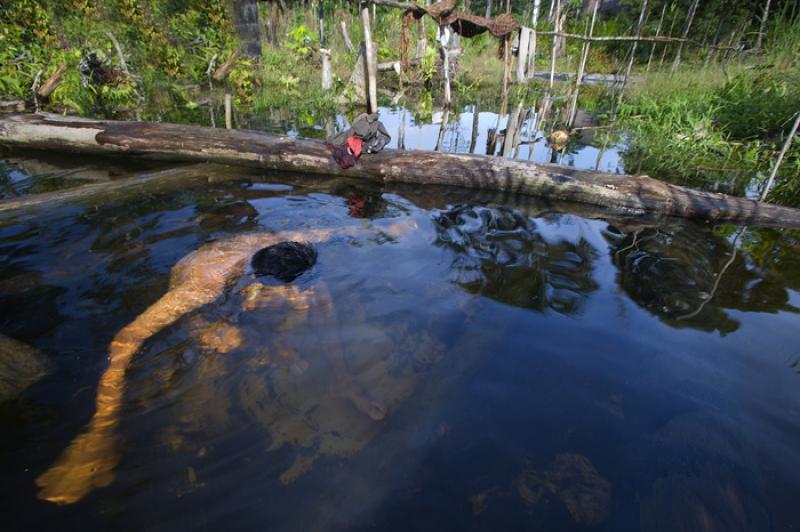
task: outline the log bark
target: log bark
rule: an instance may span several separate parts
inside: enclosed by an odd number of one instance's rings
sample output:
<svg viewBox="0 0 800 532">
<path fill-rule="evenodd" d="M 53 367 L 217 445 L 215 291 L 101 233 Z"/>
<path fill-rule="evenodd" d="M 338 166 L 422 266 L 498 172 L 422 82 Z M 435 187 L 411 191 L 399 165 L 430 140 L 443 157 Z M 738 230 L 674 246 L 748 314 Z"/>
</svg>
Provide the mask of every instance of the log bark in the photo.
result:
<svg viewBox="0 0 800 532">
<path fill-rule="evenodd" d="M 152 159 L 218 163 L 335 176 L 347 176 L 387 182 L 451 185 L 529 195 L 601 206 L 626 214 L 652 213 L 713 221 L 729 221 L 743 224 L 800 228 L 800 210 L 671 185 L 645 176 L 631 176 L 602 173 L 544 164 L 465 154 L 386 150 L 374 155 L 363 155 L 354 167 L 343 169 L 334 162 L 324 142 L 245 130 L 227 130 L 158 123 L 91 120 L 42 113 L 10 115 L 0 118 L 0 144 L 13 147 L 87 154 L 114 154 Z"/>
</svg>

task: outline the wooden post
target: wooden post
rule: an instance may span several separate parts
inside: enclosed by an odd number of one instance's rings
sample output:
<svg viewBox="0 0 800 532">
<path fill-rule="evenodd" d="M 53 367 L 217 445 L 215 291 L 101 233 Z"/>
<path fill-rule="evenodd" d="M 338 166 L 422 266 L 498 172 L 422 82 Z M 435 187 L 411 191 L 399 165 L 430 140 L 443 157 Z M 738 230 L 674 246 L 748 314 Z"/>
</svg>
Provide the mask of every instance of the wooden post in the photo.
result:
<svg viewBox="0 0 800 532">
<path fill-rule="evenodd" d="M 44 69 L 39 69 L 35 76 L 30 88 L 31 90 L 34 106 L 35 113 L 39 111 L 39 105 L 38 96 L 37 96 L 41 78 Z"/>
<path fill-rule="evenodd" d="M 362 0 L 360 5 L 361 9 L 361 16 L 364 36 L 366 71 L 366 92 L 368 103 L 368 111 L 371 113 L 377 112 L 377 63 L 371 36 L 369 6 L 368 2 Z"/>
<path fill-rule="evenodd" d="M 327 91 L 333 88 L 333 84 L 330 56 L 331 54 L 330 50 L 325 48 L 321 48 L 320 52 L 322 60 L 322 90 Z"/>
<path fill-rule="evenodd" d="M 755 47 L 756 50 L 760 50 L 762 46 L 766 27 L 766 23 L 768 18 L 770 8 L 771 0 L 766 0 L 766 4 L 764 8 L 764 12 L 762 16 L 758 35 Z"/>
<path fill-rule="evenodd" d="M 572 127 L 577 111 L 577 104 L 580 88 L 585 71 L 585 66 L 588 58 L 590 47 L 590 41 L 585 41 L 582 49 L 582 53 L 576 80 L 574 91 L 567 123 L 569 127 Z M 588 38 L 592 38 L 598 9 L 600 2 L 596 1 L 594 5 L 591 18 L 588 29 L 586 34 Z"/>
<path fill-rule="evenodd" d="M 225 121 L 226 129 L 232 129 L 232 96 L 230 91 L 226 91 L 224 103 L 225 109 Z"/>
<path fill-rule="evenodd" d="M 517 135 L 519 118 L 523 104 L 519 103 L 509 118 L 506 127 L 506 132 L 504 136 L 501 153 L 503 157 L 508 157 L 513 154 L 514 142 Z"/>
<path fill-rule="evenodd" d="M 341 28 L 344 41 L 347 50 L 351 53 L 355 51 L 355 49 L 350 37 L 347 27 L 346 23 L 343 19 L 341 22 Z"/>
<path fill-rule="evenodd" d="M 529 48 L 530 36 L 531 29 L 525 27 L 520 27 L 517 65 L 516 75 L 517 77 L 517 82 L 524 82 L 526 79 L 527 56 Z"/>
<path fill-rule="evenodd" d="M 550 74 L 549 87 L 551 92 L 554 84 L 554 76 L 558 44 L 558 36 L 554 34 L 552 44 L 551 70 Z M 556 23 L 555 29 L 556 33 L 561 31 L 560 25 L 561 19 L 560 12 L 561 4 L 561 0 L 556 0 L 555 12 L 556 11 L 555 17 Z"/>
<path fill-rule="evenodd" d="M 436 144 L 434 150 L 438 152 L 442 150 L 445 133 L 448 125 L 449 120 L 450 108 L 445 106 L 444 110 L 442 120 L 439 131 Z"/>
<path fill-rule="evenodd" d="M 478 134 L 479 122 L 479 104 L 477 100 L 473 108 L 472 129 L 469 149 L 469 153 L 474 153 L 476 147 Z"/>
<path fill-rule="evenodd" d="M 667 8 L 666 2 L 663 7 L 662 12 L 657 28 L 655 36 L 659 37 L 666 12 Z M 654 55 L 655 50 L 657 43 L 653 42 L 651 45 L 651 49 L 648 60 L 646 71 L 649 72 Z"/>
<path fill-rule="evenodd" d="M 534 78 L 536 54 L 537 40 L 537 26 L 539 15 L 541 0 L 534 0 L 534 3 L 531 21 L 531 33 L 529 42 L 528 59 L 527 74 L 529 79 Z"/>
<path fill-rule="evenodd" d="M 620 89 L 619 98 L 620 103 L 621 103 L 623 95 L 632 71 L 632 68 L 638 44 L 638 41 L 634 41 L 631 47 L 630 56 L 625 75 Z M 644 24 L 647 10 L 648 0 L 643 0 L 642 7 L 636 29 L 635 35 L 638 39 L 641 35 L 641 31 Z"/>
<path fill-rule="evenodd" d="M 504 46 L 504 66 L 503 83 L 500 116 L 507 114 L 508 95 L 509 84 L 511 75 L 511 34 L 507 34 L 504 38 L 503 44 Z"/>
<path fill-rule="evenodd" d="M 320 46 L 325 47 L 326 45 L 326 37 L 324 29 L 324 0 L 318 0 L 318 24 L 319 40 Z"/>
<path fill-rule="evenodd" d="M 766 198 L 770 191 L 785 154 L 791 146 L 793 138 L 797 132 L 800 125 L 800 113 L 798 111 L 794 124 L 773 168 L 764 191 L 761 197 L 761 201 L 765 201 Z"/>
<path fill-rule="evenodd" d="M 398 128 L 397 143 L 397 150 L 405 150 L 405 133 L 406 115 L 407 111 L 404 106 L 401 115 L 400 123 Z"/>
<path fill-rule="evenodd" d="M 448 26 L 440 26 L 438 30 L 440 47 L 440 52 L 442 63 L 444 90 L 444 104 L 449 110 L 451 103 L 451 95 L 449 57 L 447 45 L 449 41 L 451 31 Z"/>
<path fill-rule="evenodd" d="M 688 13 L 686 22 L 682 36 L 683 39 L 687 39 L 690 31 L 699 1 L 700 0 L 693 0 L 693 2 Z M 681 55 L 683 46 L 685 41 L 679 41 L 678 49 L 671 69 L 673 73 L 677 68 L 681 61 Z"/>
</svg>

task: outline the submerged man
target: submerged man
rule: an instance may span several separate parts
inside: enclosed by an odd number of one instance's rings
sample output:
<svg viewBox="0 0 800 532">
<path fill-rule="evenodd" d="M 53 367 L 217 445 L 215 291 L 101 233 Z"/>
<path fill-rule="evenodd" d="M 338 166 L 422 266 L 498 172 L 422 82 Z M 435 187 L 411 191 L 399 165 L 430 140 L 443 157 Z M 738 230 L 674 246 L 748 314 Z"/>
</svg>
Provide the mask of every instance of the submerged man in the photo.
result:
<svg viewBox="0 0 800 532">
<path fill-rule="evenodd" d="M 113 471 L 119 460 L 116 434 L 125 386 L 125 372 L 133 356 L 148 339 L 189 313 L 215 301 L 233 281 L 245 273 L 249 262 L 254 274 L 272 276 L 286 284 L 275 286 L 254 285 L 259 289 L 253 291 L 263 302 L 279 298 L 288 302 L 292 309 L 305 310 L 312 306 L 329 319 L 335 320 L 335 311 L 330 297 L 323 285 L 304 291 L 289 283 L 313 266 L 316 260 L 316 251 L 310 245 L 327 240 L 333 235 L 364 233 L 364 228 L 338 228 L 267 234 L 247 234 L 207 244 L 182 258 L 172 269 L 169 291 L 116 334 L 109 347 L 109 366 L 101 377 L 96 398 L 96 411 L 85 431 L 75 438 L 54 465 L 37 479 L 40 498 L 61 504 L 75 503 L 95 488 L 107 486 L 113 478 Z M 354 406 L 374 420 L 379 420 L 386 416 L 386 410 L 353 382 L 347 370 L 341 345 L 337 338 L 326 351 L 333 369 L 334 382 L 338 392 L 352 402 Z M 396 237 L 404 236 L 417 226 L 412 220 L 406 219 L 383 228 L 384 233 Z"/>
</svg>

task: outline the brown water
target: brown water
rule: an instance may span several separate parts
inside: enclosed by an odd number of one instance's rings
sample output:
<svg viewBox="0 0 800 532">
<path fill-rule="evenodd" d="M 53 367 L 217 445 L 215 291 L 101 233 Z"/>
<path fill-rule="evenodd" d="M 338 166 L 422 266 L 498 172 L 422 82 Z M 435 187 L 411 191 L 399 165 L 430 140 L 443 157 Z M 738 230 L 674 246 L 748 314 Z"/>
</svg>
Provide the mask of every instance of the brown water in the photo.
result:
<svg viewBox="0 0 800 532">
<path fill-rule="evenodd" d="M 800 491 L 800 351 L 796 342 L 800 299 L 800 244 L 795 233 L 681 222 L 609 219 L 583 208 L 451 189 L 384 187 L 341 179 L 197 169 L 195 178 L 167 188 L 130 191 L 75 203 L 4 213 L 0 218 L 0 333 L 37 348 L 49 364 L 48 374 L 0 404 L 0 508 L 3 529 L 230 530 L 791 530 L 800 527 L 795 498 Z M 73 504 L 60 506 L 38 499 L 35 481 L 88 424 L 112 336 L 166 292 L 170 270 L 186 253 L 239 234 L 334 227 L 335 236 L 318 244 L 319 262 L 295 282 L 299 293 L 328 292 L 336 310 L 335 320 L 311 305 L 306 311 L 275 302 L 249 308 L 247 288 L 257 280 L 246 273 L 216 299 L 150 338 L 136 354 L 126 374 L 112 482 Z M 337 388 L 330 339 L 338 337 L 352 381 L 387 409 L 383 420 L 371 419 Z M 411 220 L 418 228 L 399 238 L 386 231 L 395 222 Z M 90 160 L 72 160 L 73 167 L 108 167 Z"/>
</svg>

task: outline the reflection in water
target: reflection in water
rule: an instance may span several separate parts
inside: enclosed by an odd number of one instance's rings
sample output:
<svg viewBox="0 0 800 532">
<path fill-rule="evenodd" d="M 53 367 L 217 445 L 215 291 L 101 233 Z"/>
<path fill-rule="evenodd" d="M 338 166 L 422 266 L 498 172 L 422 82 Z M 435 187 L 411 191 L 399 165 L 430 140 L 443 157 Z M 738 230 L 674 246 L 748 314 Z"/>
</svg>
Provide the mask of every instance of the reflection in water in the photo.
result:
<svg viewBox="0 0 800 532">
<path fill-rule="evenodd" d="M 549 243 L 537 230 L 536 222 L 515 210 L 500 207 L 492 208 L 460 205 L 433 216 L 437 231 L 437 244 L 457 252 L 451 264 L 455 282 L 470 292 L 520 307 L 542 311 L 548 308 L 567 315 L 579 313 L 582 304 L 597 286 L 592 277 L 597 251 L 582 238 L 577 244 L 564 240 Z"/>
<path fill-rule="evenodd" d="M 743 230 L 739 230 L 730 238 L 694 225 L 683 225 L 670 227 L 640 229 L 626 234 L 610 226 L 605 235 L 611 246 L 612 261 L 618 269 L 618 281 L 621 287 L 636 303 L 675 327 L 690 327 L 730 334 L 738 329 L 740 323 L 729 315 L 728 309 L 748 311 L 775 312 L 781 310 L 798 311 L 790 303 L 785 281 L 776 277 L 774 272 L 754 264 L 752 255 L 740 254 L 739 242 Z"/>
</svg>

